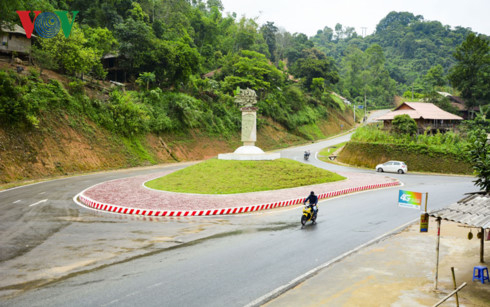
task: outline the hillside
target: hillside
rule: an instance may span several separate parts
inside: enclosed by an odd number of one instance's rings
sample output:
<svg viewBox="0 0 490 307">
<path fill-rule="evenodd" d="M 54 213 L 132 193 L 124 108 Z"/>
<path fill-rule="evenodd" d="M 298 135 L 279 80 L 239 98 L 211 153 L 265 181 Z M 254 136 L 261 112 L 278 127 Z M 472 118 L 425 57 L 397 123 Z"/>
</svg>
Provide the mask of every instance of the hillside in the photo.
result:
<svg viewBox="0 0 490 307">
<path fill-rule="evenodd" d="M 10 68 L 14 67 L 0 62 L 0 92 L 6 93 L 8 89 L 5 84 L 9 82 L 18 82 L 16 89 L 21 85 L 24 90 L 23 97 L 33 102 L 33 93 L 37 95 L 35 115 L 24 114 L 29 119 L 8 124 L 0 123 L 0 183 L 9 183 L 17 181 L 69 174 L 170 162 L 198 160 L 214 157 L 219 153 L 231 152 L 241 145 L 239 128 L 222 135 L 200 128 L 186 127 L 179 131 L 155 132 L 147 132 L 135 135 L 126 135 L 112 131 L 104 121 L 111 118 L 94 117 L 87 104 L 83 106 L 84 100 L 101 103 L 110 106 L 110 94 L 105 90 L 95 90 L 84 86 L 85 95 L 70 95 L 70 79 L 49 71 L 41 77 L 36 74 L 37 70 L 27 66 L 21 74 L 14 73 Z M 306 125 L 290 130 L 268 117 L 260 115 L 259 120 L 257 145 L 266 150 L 275 149 L 323 138 L 341 131 L 341 123 L 345 131 L 353 125 L 352 111 L 345 113 L 331 108 L 328 119 L 320 120 L 315 124 Z M 47 86 L 53 93 L 45 92 Z M 108 84 L 99 83 L 100 86 Z M 22 99 L 17 97 L 22 104 Z"/>
<path fill-rule="evenodd" d="M 420 15 L 415 15 L 409 12 L 390 12 L 387 16 L 380 20 L 373 34 L 363 37 L 357 34 L 352 27 L 337 24 L 335 30 L 326 27 L 311 38 L 313 45 L 334 59 L 339 69 L 341 81 L 335 86 L 338 92 L 352 101 L 363 102 L 365 94 L 369 103 L 372 107 L 379 106 L 393 107 L 393 95 L 400 96 L 406 92 L 417 98 L 428 96 L 436 90 L 458 94 L 457 86 L 451 83 L 448 77 L 457 62 L 454 54 L 457 49 L 468 37 L 472 33 L 471 29 L 460 26 L 452 28 L 438 21 L 426 20 Z M 488 37 L 484 35 L 478 36 L 487 41 Z"/>
</svg>

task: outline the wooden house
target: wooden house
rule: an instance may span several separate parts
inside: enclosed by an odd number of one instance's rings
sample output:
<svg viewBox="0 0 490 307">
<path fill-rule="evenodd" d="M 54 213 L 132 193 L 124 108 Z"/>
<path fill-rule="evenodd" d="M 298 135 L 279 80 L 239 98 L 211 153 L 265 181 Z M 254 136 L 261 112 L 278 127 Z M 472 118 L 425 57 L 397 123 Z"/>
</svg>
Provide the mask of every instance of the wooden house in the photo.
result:
<svg viewBox="0 0 490 307">
<path fill-rule="evenodd" d="M 126 82 L 126 71 L 120 67 L 120 64 L 121 56 L 122 55 L 109 53 L 109 54 L 104 55 L 101 60 L 103 65 L 103 67 L 107 72 L 107 74 L 106 79 L 111 81 L 120 82 Z"/>
<path fill-rule="evenodd" d="M 454 130 L 463 119 L 463 118 L 443 110 L 431 103 L 409 102 L 405 102 L 392 111 L 376 119 L 383 121 L 385 129 L 391 129 L 393 119 L 398 115 L 408 114 L 417 123 L 418 129 L 418 133 L 422 133 L 426 130 L 433 132 Z"/>
<path fill-rule="evenodd" d="M 17 25 L 13 25 L 12 29 L 4 25 L 3 24 L 0 31 L 0 52 L 10 54 L 13 52 L 24 55 L 29 55 L 31 50 L 32 42 L 32 38 L 36 36 L 32 34 L 31 38 L 27 38 L 24 29 Z"/>
<path fill-rule="evenodd" d="M 472 114 L 477 113 L 481 110 L 480 109 L 479 106 L 475 106 L 469 109 L 466 106 L 466 104 L 464 100 L 457 96 L 454 96 L 449 93 L 445 92 L 436 92 L 439 94 L 444 97 L 448 98 L 451 105 L 458 110 L 458 114 L 462 116 L 464 120 L 466 120 L 472 118 Z"/>
</svg>

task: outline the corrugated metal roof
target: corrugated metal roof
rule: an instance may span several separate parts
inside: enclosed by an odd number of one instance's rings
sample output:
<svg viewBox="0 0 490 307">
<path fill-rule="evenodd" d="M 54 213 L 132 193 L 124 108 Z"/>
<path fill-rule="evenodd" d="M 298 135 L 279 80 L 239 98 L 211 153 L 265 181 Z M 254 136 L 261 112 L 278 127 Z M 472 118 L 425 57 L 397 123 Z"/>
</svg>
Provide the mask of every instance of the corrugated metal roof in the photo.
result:
<svg viewBox="0 0 490 307">
<path fill-rule="evenodd" d="M 1 28 L 1 32 L 10 33 L 15 33 L 19 34 L 26 35 L 26 33 L 24 29 L 18 25 L 14 24 L 13 26 L 12 24 L 12 29 L 10 29 L 10 27 L 6 25 L 2 25 Z M 31 35 L 34 36 L 36 35 Z"/>
<path fill-rule="evenodd" d="M 438 218 L 439 217 L 446 220 L 469 225 L 475 227 L 490 228 L 490 195 L 473 194 L 448 206 L 448 207 L 430 212 L 430 216 Z"/>
<path fill-rule="evenodd" d="M 425 119 L 448 120 L 463 120 L 463 118 L 445 111 L 439 108 L 435 105 L 431 103 L 405 102 L 393 111 L 386 114 L 376 119 L 379 120 L 393 120 L 395 116 L 400 115 L 407 114 L 413 119 Z M 404 105 L 408 106 L 411 110 L 405 109 L 399 110 Z"/>
</svg>

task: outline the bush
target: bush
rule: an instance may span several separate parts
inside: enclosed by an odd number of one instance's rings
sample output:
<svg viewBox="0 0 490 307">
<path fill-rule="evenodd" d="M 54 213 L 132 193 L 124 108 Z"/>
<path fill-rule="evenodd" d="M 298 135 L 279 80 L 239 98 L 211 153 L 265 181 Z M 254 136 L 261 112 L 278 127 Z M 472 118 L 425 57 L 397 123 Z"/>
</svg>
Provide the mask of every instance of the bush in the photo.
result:
<svg viewBox="0 0 490 307">
<path fill-rule="evenodd" d="M 26 120 L 28 114 L 32 112 L 36 112 L 38 110 L 32 110 L 30 105 L 25 103 L 27 102 L 23 98 L 22 100 L 22 95 L 25 89 L 19 86 L 16 81 L 13 74 L 11 72 L 10 74 L 4 71 L 0 71 L 0 119 L 2 119 L 2 122 L 13 123 L 18 123 Z"/>
<path fill-rule="evenodd" d="M 113 91 L 110 95 L 110 104 L 108 105 L 108 109 L 111 115 L 113 130 L 126 136 L 132 136 L 147 132 L 149 131 L 149 122 L 150 116 L 148 115 L 148 111 L 145 106 L 134 102 L 133 98 L 128 94 L 117 91 Z"/>
<path fill-rule="evenodd" d="M 71 82 L 68 83 L 69 93 L 73 95 L 83 95 L 85 92 L 85 86 L 86 82 L 79 80 L 75 80 Z"/>
<path fill-rule="evenodd" d="M 392 122 L 393 128 L 396 133 L 400 134 L 404 134 L 413 135 L 417 133 L 417 125 L 414 119 L 412 119 L 409 115 L 405 114 L 401 115 L 399 115 L 395 116 L 393 121 Z"/>
<path fill-rule="evenodd" d="M 71 99 L 60 83 L 55 80 L 51 80 L 46 84 L 40 81 L 28 81 L 28 79 L 17 75 L 12 72 L 0 71 L 0 119 L 4 122 L 13 125 L 26 124 L 37 127 L 39 123 L 38 116 L 41 110 L 49 108 L 55 109 L 61 106 L 68 107 L 72 103 Z"/>
</svg>

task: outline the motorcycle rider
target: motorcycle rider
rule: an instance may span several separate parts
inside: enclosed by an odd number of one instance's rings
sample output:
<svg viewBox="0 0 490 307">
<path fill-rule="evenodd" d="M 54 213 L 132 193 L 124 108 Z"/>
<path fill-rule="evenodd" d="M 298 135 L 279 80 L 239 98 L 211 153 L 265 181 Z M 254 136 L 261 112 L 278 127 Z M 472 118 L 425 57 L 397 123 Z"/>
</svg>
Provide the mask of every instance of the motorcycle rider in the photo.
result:
<svg viewBox="0 0 490 307">
<path fill-rule="evenodd" d="M 304 152 L 304 159 L 307 160 L 308 160 L 308 159 L 310 155 L 310 151 L 308 150 Z"/>
<path fill-rule="evenodd" d="M 318 198 L 314 193 L 314 191 L 311 191 L 309 196 L 304 200 L 304 205 L 306 205 L 306 202 L 309 201 L 309 205 L 312 209 L 313 214 L 312 219 L 316 219 L 317 214 L 318 210 L 317 206 L 318 202 Z"/>
</svg>

